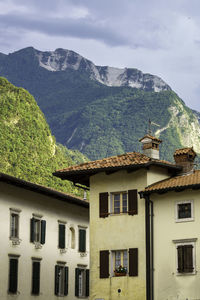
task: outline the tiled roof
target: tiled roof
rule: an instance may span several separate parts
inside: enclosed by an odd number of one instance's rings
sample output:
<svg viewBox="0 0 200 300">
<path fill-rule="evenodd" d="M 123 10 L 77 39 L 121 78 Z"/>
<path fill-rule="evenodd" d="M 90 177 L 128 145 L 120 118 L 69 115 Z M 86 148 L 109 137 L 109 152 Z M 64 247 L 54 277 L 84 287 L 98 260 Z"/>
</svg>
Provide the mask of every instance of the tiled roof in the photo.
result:
<svg viewBox="0 0 200 300">
<path fill-rule="evenodd" d="M 196 156 L 195 150 L 194 152 L 193 147 L 191 147 L 187 148 L 177 149 L 174 154 L 174 156 L 184 154 L 191 153 L 191 152 L 195 154 Z"/>
<path fill-rule="evenodd" d="M 155 141 L 161 142 L 163 141 L 155 137 L 148 134 L 147 134 L 138 141 L 141 141 L 146 138 L 148 138 Z"/>
<path fill-rule="evenodd" d="M 200 188 L 200 170 L 196 170 L 191 174 L 178 176 L 163 180 L 149 186 L 144 190 L 144 193 L 149 194 L 149 193 L 162 192 L 166 192 L 170 190 L 183 190 L 189 188 Z"/>
</svg>

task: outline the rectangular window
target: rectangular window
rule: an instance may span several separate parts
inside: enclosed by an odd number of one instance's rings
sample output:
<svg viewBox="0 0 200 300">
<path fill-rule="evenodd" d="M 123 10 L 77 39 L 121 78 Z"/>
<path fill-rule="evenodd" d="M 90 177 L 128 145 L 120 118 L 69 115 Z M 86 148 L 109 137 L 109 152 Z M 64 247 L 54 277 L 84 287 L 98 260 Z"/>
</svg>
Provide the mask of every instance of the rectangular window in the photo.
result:
<svg viewBox="0 0 200 300">
<path fill-rule="evenodd" d="M 177 273 L 180 274 L 191 273 L 195 273 L 194 258 L 194 244 L 192 244 L 188 243 L 188 244 L 177 245 Z"/>
<path fill-rule="evenodd" d="M 56 265 L 55 268 L 55 295 L 60 296 L 64 296 L 68 294 L 68 267 L 66 267 L 63 265 Z"/>
<path fill-rule="evenodd" d="M 86 229 L 79 229 L 79 252 L 86 252 Z"/>
<path fill-rule="evenodd" d="M 127 192 L 122 192 L 118 193 L 114 193 L 112 194 L 113 202 L 113 212 L 114 214 L 127 213 Z"/>
<path fill-rule="evenodd" d="M 113 266 L 114 268 L 112 274 L 113 272 L 113 276 L 125 276 L 127 275 L 128 267 L 128 259 L 127 250 L 115 250 L 117 251 L 112 251 L 112 256 L 114 260 Z"/>
<path fill-rule="evenodd" d="M 193 201 L 183 201 L 185 202 L 180 202 L 176 203 L 176 221 L 179 222 L 188 221 L 192 221 L 193 219 Z"/>
<path fill-rule="evenodd" d="M 80 268 L 76 268 L 75 271 L 75 296 L 82 298 L 84 297 L 88 297 L 89 295 L 89 270 L 87 269 Z"/>
<path fill-rule="evenodd" d="M 14 294 L 18 293 L 17 292 L 18 282 L 18 257 L 12 257 L 12 255 L 9 259 L 9 281 L 8 292 Z"/>
<path fill-rule="evenodd" d="M 21 210 L 16 208 L 17 209 L 13 208 L 10 208 L 10 238 L 13 242 L 17 242 L 14 244 L 18 244 L 20 243 L 19 234 L 19 222 L 20 214 Z"/>
<path fill-rule="evenodd" d="M 35 295 L 39 295 L 40 291 L 40 261 L 38 260 L 33 260 L 32 265 L 32 294 Z"/>
<path fill-rule="evenodd" d="M 122 214 L 136 215 L 138 212 L 138 195 L 137 190 L 127 190 L 129 191 L 116 192 L 112 192 L 110 195 L 110 208 L 109 215 Z M 100 211 L 100 216 L 101 218 L 102 214 Z M 100 208 L 101 210 L 101 205 Z"/>
<path fill-rule="evenodd" d="M 44 220 L 39 219 L 41 218 L 35 218 L 35 217 L 31 219 L 31 228 L 30 232 L 31 236 L 30 237 L 31 242 L 38 244 L 43 244 L 45 243 L 46 225 L 46 221 Z"/>
<path fill-rule="evenodd" d="M 59 223 L 58 226 L 59 226 L 59 230 L 57 231 L 59 231 L 58 242 L 58 247 L 61 249 L 65 249 L 65 224 L 63 224 Z"/>
</svg>

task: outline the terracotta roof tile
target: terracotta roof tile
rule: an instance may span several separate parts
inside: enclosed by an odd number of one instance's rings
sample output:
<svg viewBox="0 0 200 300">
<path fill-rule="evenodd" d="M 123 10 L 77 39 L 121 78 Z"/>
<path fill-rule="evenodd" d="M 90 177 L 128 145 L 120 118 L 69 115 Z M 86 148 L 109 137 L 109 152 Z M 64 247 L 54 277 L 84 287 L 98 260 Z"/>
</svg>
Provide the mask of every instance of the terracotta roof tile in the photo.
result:
<svg viewBox="0 0 200 300">
<path fill-rule="evenodd" d="M 155 137 L 151 135 L 147 134 L 138 141 L 142 141 L 144 138 L 148 138 L 151 139 L 155 141 L 157 141 L 161 143 L 162 141 L 162 140 Z"/>
<path fill-rule="evenodd" d="M 189 147 L 187 148 L 177 149 L 174 154 L 174 156 L 177 155 L 185 154 L 189 153 L 193 152 L 192 153 L 196 154 L 194 150 L 193 151 L 193 147 Z"/>
<path fill-rule="evenodd" d="M 177 189 L 190 187 L 199 185 L 200 188 L 200 170 L 196 170 L 191 174 L 179 176 L 174 177 L 160 181 L 147 187 L 144 192 L 151 193 L 155 192 L 173 190 Z"/>
</svg>

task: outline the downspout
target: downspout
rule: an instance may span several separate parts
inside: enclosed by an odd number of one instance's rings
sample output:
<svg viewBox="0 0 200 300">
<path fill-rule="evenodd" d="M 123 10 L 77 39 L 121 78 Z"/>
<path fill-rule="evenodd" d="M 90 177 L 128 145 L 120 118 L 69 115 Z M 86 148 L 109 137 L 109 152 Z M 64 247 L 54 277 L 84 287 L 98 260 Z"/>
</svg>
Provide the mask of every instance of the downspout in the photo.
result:
<svg viewBox="0 0 200 300">
<path fill-rule="evenodd" d="M 151 207 L 150 220 L 151 228 L 150 233 L 151 237 L 150 235 L 151 242 L 150 240 L 151 245 L 150 249 L 151 255 L 151 300 L 155 299 L 154 298 L 154 237 L 153 233 L 154 227 L 154 221 L 153 216 L 154 218 L 153 204 L 153 200 L 152 202 L 149 198 L 149 200 Z"/>
</svg>

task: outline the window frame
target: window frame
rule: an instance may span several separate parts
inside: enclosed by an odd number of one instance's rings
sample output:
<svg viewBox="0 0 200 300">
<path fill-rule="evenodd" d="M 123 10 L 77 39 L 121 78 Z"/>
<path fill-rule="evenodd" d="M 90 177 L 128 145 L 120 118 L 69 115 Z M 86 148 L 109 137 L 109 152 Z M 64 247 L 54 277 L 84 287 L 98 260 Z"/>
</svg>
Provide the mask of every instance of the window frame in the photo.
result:
<svg viewBox="0 0 200 300">
<path fill-rule="evenodd" d="M 87 265 L 80 265 L 78 264 L 76 269 L 75 270 L 75 296 L 78 298 L 88 298 L 89 296 L 89 290 L 87 286 L 88 283 L 89 285 L 89 269 L 87 269 Z M 81 281 L 80 280 L 80 275 L 82 276 Z M 81 294 L 80 291 L 80 285 L 81 287 Z"/>
<path fill-rule="evenodd" d="M 67 265 L 66 267 L 66 262 L 58 261 L 57 262 L 56 266 L 55 264 L 55 269 L 58 268 L 59 268 L 59 272 L 61 270 L 62 274 L 61 272 L 62 279 L 59 274 L 58 272 L 57 276 L 58 274 L 58 279 L 56 276 L 56 270 L 55 273 L 55 284 L 58 283 L 58 292 L 54 294 L 59 297 L 64 297 L 68 295 L 68 283 L 69 279 L 68 270 L 69 269 Z M 60 282 L 61 284 L 61 289 L 63 290 L 60 290 Z M 56 287 L 55 288 L 56 290 Z"/>
<path fill-rule="evenodd" d="M 46 230 L 46 220 L 43 219 L 43 215 L 41 215 L 33 213 L 32 215 L 31 222 L 31 226 L 30 230 L 33 229 L 33 237 L 31 232 L 31 241 L 35 246 L 36 249 L 41 249 L 44 244 L 45 244 Z M 36 223 L 40 224 L 38 226 L 39 230 L 38 237 L 39 235 L 39 240 L 35 238 L 36 236 L 35 227 L 36 229 Z M 43 234 L 42 236 L 42 227 L 44 231 Z M 42 239 L 43 236 L 44 242 Z M 33 225 L 33 228 L 32 227 Z"/>
<path fill-rule="evenodd" d="M 20 214 L 21 210 L 16 208 L 10 208 L 10 226 L 9 230 L 10 230 L 9 234 L 9 238 L 12 242 L 15 246 L 16 245 L 20 244 L 21 240 L 19 237 L 20 229 Z M 12 228 L 12 216 L 15 215 L 17 219 L 17 234 L 15 237 L 12 233 L 13 229 Z M 16 223 L 15 226 L 16 228 Z"/>
<path fill-rule="evenodd" d="M 175 221 L 176 223 L 187 222 L 194 221 L 194 201 L 192 200 L 182 200 L 184 201 L 180 201 L 176 202 L 175 207 Z M 191 205 L 191 217 L 187 218 L 179 218 L 178 215 L 178 209 L 179 205 L 183 204 L 187 204 L 190 203 Z"/>
<path fill-rule="evenodd" d="M 85 226 L 78 225 L 78 251 L 80 254 L 80 256 L 87 256 L 87 233 L 88 235 L 87 231 L 87 227 Z M 85 231 L 85 239 L 84 244 L 85 242 L 85 247 L 84 251 L 81 251 L 81 247 L 80 234 L 81 236 L 80 231 L 82 231 L 80 230 Z"/>
<path fill-rule="evenodd" d="M 66 233 L 67 225 L 66 227 L 67 222 L 66 221 L 58 220 L 58 248 L 60 251 L 60 253 L 66 253 L 67 249 L 67 244 L 66 235 L 67 231 Z M 61 247 L 60 242 L 60 233 L 61 235 L 60 225 L 64 226 L 64 247 Z"/>
<path fill-rule="evenodd" d="M 117 277 L 120 275 L 116 275 L 115 273 L 116 267 L 116 254 L 120 252 L 120 264 L 122 267 L 126 267 L 126 273 L 125 273 L 122 275 L 121 276 L 128 276 L 129 274 L 129 250 L 127 249 L 120 249 L 116 250 L 111 250 L 111 254 L 110 267 L 110 276 L 113 277 Z M 124 266 L 124 252 L 126 252 L 127 258 L 127 264 L 128 265 Z"/>
<path fill-rule="evenodd" d="M 41 273 L 41 264 L 42 258 L 32 257 L 32 273 L 31 288 L 31 295 L 36 296 L 40 295 L 40 289 Z M 38 290 L 37 294 L 36 292 L 34 292 L 34 266 L 35 261 L 37 263 L 39 263 L 39 269 L 38 284 Z"/>
<path fill-rule="evenodd" d="M 126 189 L 125 191 L 111 192 L 110 195 L 110 213 L 111 217 L 113 214 L 113 216 L 124 214 L 128 214 L 128 192 Z M 116 212 L 115 214 L 115 198 L 114 200 L 115 195 L 119 195 L 118 194 L 120 195 L 120 212 Z M 123 195 L 126 194 L 126 212 L 123 212 Z"/>
<path fill-rule="evenodd" d="M 8 268 L 9 266 L 8 273 L 8 294 L 15 295 L 19 294 L 18 288 L 19 268 L 19 261 L 20 255 L 12 254 L 8 254 L 9 260 L 9 264 Z M 16 284 L 16 290 L 14 291 L 11 290 L 12 288 L 13 283 L 14 285 L 13 280 L 13 276 L 11 276 L 11 260 L 15 260 L 17 261 L 16 268 L 16 275 L 15 282 L 16 280 L 15 286 Z"/>
</svg>

